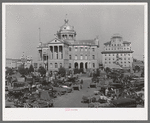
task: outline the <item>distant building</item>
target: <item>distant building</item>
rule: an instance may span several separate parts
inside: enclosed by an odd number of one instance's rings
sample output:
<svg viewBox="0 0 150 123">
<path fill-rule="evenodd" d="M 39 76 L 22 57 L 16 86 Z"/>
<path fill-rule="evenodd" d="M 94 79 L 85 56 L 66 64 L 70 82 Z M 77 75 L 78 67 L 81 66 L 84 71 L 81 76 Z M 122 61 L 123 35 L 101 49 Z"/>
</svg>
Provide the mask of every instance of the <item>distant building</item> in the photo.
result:
<svg viewBox="0 0 150 123">
<path fill-rule="evenodd" d="M 17 68 L 22 64 L 24 63 L 24 67 L 27 68 L 29 68 L 32 63 L 32 59 L 28 58 L 30 57 L 24 58 L 20 57 L 22 58 L 18 59 L 6 58 L 6 67 L 13 68 Z"/>
<path fill-rule="evenodd" d="M 131 46 L 131 42 L 125 41 L 123 41 L 123 38 L 118 34 L 114 34 L 116 35 L 113 35 L 109 42 L 104 43 L 104 51 L 102 51 L 102 59 L 104 60 L 102 60 L 104 68 L 108 67 L 111 68 L 131 68 L 132 66 L 133 59 L 132 56 L 133 50 L 132 52 Z"/>
<path fill-rule="evenodd" d="M 75 68 L 84 69 L 85 72 L 88 69 L 95 69 L 99 67 L 98 64 L 98 52 L 99 43 L 98 38 L 97 38 L 90 40 L 76 40 L 76 32 L 74 29 L 74 27 L 69 25 L 67 19 L 65 19 L 65 23 L 64 25 L 60 27 L 59 31 L 57 33 L 55 38 L 46 43 L 40 43 L 38 47 L 37 46 L 38 51 L 38 55 L 39 59 L 38 60 L 39 66 L 43 66 L 48 70 L 53 71 L 57 70 L 62 66 L 66 68 L 67 69 L 73 70 Z"/>
</svg>

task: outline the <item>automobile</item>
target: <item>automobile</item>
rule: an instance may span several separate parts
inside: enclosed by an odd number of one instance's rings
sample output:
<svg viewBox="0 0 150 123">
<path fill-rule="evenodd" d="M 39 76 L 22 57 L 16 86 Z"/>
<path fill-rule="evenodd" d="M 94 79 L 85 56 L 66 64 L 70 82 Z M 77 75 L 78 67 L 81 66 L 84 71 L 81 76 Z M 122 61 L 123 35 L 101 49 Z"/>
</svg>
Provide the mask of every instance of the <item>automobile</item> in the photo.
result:
<svg viewBox="0 0 150 123">
<path fill-rule="evenodd" d="M 135 99 L 127 98 L 124 98 L 120 99 L 112 100 L 111 102 L 114 106 L 115 107 L 123 107 L 121 108 L 126 107 L 137 107 L 136 100 Z"/>
</svg>

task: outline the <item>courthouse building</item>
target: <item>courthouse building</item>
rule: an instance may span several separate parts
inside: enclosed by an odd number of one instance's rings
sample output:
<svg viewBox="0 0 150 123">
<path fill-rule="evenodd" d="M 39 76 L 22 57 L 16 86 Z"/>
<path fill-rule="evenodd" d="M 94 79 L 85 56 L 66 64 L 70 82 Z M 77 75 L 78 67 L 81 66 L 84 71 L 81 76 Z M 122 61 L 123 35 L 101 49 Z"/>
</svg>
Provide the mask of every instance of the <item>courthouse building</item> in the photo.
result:
<svg viewBox="0 0 150 123">
<path fill-rule="evenodd" d="M 131 46 L 131 42 L 125 41 L 123 39 L 119 34 L 114 34 L 116 35 L 113 35 L 109 42 L 104 43 L 104 50 L 102 52 L 102 59 L 103 65 L 106 69 L 106 67 L 113 68 L 131 68 L 132 66 L 133 59 L 132 56 L 133 50 L 132 52 Z"/>
<path fill-rule="evenodd" d="M 99 49 L 98 51 L 99 46 L 99 42 L 98 38 L 97 38 L 90 40 L 76 40 L 76 31 L 75 31 L 73 26 L 70 26 L 67 19 L 63 20 L 65 21 L 64 25 L 60 27 L 59 31 L 57 31 L 56 36 L 55 38 L 45 43 L 40 42 L 37 48 L 38 50 L 38 62 L 39 66 L 44 66 L 47 70 L 52 71 L 58 70 L 61 66 L 67 69 L 73 70 L 74 68 L 78 68 L 78 69 L 82 68 L 85 72 L 88 69 L 94 69 L 98 68 L 98 55 Z"/>
</svg>

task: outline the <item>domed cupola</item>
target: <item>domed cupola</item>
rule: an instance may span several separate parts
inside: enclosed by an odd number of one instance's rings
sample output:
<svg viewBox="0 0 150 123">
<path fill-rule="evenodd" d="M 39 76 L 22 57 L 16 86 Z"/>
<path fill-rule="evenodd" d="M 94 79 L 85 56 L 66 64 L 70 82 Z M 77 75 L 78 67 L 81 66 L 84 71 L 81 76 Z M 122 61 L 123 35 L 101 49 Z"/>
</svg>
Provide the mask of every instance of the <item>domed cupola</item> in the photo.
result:
<svg viewBox="0 0 150 123">
<path fill-rule="evenodd" d="M 74 40 L 76 35 L 76 32 L 74 31 L 74 27 L 69 25 L 68 23 L 68 19 L 63 20 L 65 21 L 65 24 L 64 25 L 60 27 L 60 29 L 57 33 L 57 35 L 59 39 L 68 40 Z"/>
</svg>

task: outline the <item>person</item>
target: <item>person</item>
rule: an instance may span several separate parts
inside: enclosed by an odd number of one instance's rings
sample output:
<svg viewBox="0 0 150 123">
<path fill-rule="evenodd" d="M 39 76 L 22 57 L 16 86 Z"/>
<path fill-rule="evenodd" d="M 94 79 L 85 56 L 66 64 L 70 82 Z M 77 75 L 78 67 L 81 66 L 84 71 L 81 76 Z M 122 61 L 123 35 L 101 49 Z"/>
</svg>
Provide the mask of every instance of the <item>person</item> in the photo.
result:
<svg viewBox="0 0 150 123">
<path fill-rule="evenodd" d="M 105 90 L 105 95 L 107 96 L 109 90 L 108 89 L 107 87 Z"/>
</svg>

